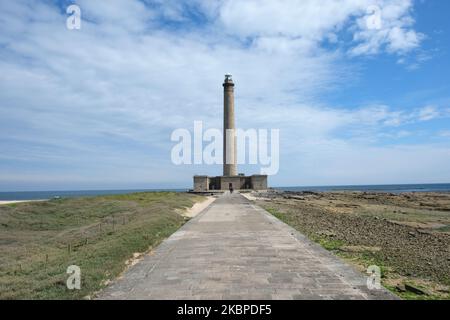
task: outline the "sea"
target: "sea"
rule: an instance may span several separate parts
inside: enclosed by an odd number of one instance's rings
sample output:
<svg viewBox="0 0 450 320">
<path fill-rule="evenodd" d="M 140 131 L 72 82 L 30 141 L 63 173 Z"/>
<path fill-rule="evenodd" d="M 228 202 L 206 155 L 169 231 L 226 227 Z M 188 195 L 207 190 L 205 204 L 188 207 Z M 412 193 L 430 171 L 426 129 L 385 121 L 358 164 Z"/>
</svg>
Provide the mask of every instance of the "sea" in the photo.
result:
<svg viewBox="0 0 450 320">
<path fill-rule="evenodd" d="M 91 197 L 93 196 L 108 195 L 113 195 L 128 194 L 140 192 L 161 192 L 165 191 L 176 192 L 185 192 L 189 189 L 128 189 L 126 190 L 85 190 L 63 191 L 30 191 L 8 192 L 0 192 L 0 201 L 8 201 L 31 200 L 41 200 L 52 199 L 56 197 L 61 198 Z"/>
<path fill-rule="evenodd" d="M 322 186 L 300 187 L 288 187 L 274 188 L 276 189 L 286 191 L 314 191 L 319 192 L 342 191 L 351 191 L 372 192 L 395 193 L 422 192 L 450 192 L 450 182 L 445 184 L 409 184 L 387 185 L 360 185 L 338 186 Z"/>
<path fill-rule="evenodd" d="M 286 187 L 277 187 L 273 189 L 284 191 L 309 191 L 318 192 L 341 191 L 354 191 L 375 192 L 394 193 L 417 192 L 450 192 L 450 183 L 445 184 L 410 184 L 388 185 L 365 185 L 343 186 L 308 186 Z M 105 195 L 110 195 L 127 194 L 139 192 L 160 192 L 164 191 L 179 192 L 185 192 L 189 189 L 136 189 L 134 190 L 85 190 L 63 191 L 30 191 L 8 192 L 0 192 L 0 201 L 38 200 L 52 199 L 56 197 L 61 198 L 86 197 Z"/>
</svg>

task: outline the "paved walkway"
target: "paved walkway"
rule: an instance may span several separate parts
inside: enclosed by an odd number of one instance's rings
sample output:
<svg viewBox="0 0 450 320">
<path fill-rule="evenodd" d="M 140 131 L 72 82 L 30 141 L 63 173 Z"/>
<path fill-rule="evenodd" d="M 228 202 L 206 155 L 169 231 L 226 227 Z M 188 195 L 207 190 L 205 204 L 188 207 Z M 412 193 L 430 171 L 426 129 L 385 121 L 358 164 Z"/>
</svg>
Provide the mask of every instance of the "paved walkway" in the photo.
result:
<svg viewBox="0 0 450 320">
<path fill-rule="evenodd" d="M 238 194 L 224 194 L 196 217 L 191 220 L 164 242 L 153 252 L 127 271 L 124 275 L 100 294 L 99 299 L 389 299 L 396 298 L 385 290 L 369 291 L 366 287 L 366 277 L 317 245 L 311 242 L 302 235 Z"/>
</svg>

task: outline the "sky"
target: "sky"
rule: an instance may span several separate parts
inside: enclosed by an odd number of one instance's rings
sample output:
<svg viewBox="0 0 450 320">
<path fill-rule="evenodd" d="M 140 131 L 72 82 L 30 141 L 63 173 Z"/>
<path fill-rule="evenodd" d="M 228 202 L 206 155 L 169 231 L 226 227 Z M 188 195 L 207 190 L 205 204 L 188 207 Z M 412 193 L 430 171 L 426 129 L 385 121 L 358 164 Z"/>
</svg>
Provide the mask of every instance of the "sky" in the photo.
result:
<svg viewBox="0 0 450 320">
<path fill-rule="evenodd" d="M 450 2 L 439 0 L 188 0 L 103 0 L 53 1 L 18 0 L 0 2 L 0 191 L 102 189 L 190 188 L 193 174 L 221 175 L 221 165 L 174 165 L 171 159 L 171 151 L 175 144 L 170 138 L 173 131 L 180 128 L 193 129 L 194 121 L 203 121 L 205 128 L 222 128 L 223 74 L 232 73 L 236 86 L 236 122 L 239 129 L 263 128 L 280 130 L 280 165 L 278 174 L 269 177 L 270 186 L 306 186 L 329 185 L 438 183 L 450 183 L 450 21 L 447 16 L 450 11 Z M 81 10 L 81 30 L 69 30 L 66 26 L 67 6 L 77 4 Z M 248 174 L 259 173 L 259 166 L 240 166 Z"/>
</svg>

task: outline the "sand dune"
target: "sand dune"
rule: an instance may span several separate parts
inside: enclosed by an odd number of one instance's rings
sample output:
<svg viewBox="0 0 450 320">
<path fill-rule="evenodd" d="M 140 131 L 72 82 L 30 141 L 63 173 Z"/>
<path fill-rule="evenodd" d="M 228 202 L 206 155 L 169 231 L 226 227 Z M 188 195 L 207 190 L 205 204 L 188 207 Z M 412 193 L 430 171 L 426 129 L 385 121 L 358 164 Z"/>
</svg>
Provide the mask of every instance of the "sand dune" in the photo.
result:
<svg viewBox="0 0 450 320">
<path fill-rule="evenodd" d="M 16 203 L 31 202 L 42 201 L 46 201 L 44 200 L 17 200 L 15 201 L 0 201 L 0 205 L 12 204 Z"/>
</svg>

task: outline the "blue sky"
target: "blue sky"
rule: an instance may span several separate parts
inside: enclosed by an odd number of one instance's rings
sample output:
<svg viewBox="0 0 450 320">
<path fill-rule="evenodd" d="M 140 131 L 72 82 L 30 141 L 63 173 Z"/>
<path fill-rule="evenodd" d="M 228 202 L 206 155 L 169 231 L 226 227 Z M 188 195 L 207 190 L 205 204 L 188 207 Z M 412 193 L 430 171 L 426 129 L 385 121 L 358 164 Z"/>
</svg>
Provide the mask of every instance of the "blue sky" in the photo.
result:
<svg viewBox="0 0 450 320">
<path fill-rule="evenodd" d="M 221 166 L 177 166 L 171 163 L 171 131 L 180 128 L 192 129 L 194 120 L 202 120 L 207 127 L 222 128 L 222 82 L 224 73 L 232 73 L 236 86 L 237 125 L 242 128 L 279 128 L 281 137 L 280 172 L 269 180 L 272 186 L 424 183 L 450 182 L 450 41 L 449 2 L 439 0 L 362 0 L 208 1 L 204 0 L 182 1 L 169 0 L 51 1 L 0 1 L 0 191 L 26 190 L 158 188 L 190 187 L 193 174 L 220 174 Z M 71 4 L 80 5 L 82 15 L 82 30 L 67 30 L 65 8 Z M 366 22 L 372 13 L 366 10 L 373 6 L 380 8 L 381 26 L 368 30 Z M 250 174 L 259 172 L 258 166 L 245 166 L 240 170 Z"/>
</svg>

